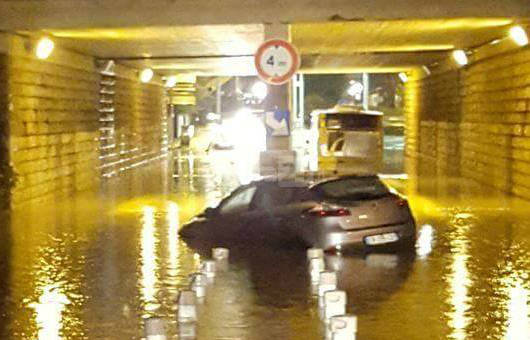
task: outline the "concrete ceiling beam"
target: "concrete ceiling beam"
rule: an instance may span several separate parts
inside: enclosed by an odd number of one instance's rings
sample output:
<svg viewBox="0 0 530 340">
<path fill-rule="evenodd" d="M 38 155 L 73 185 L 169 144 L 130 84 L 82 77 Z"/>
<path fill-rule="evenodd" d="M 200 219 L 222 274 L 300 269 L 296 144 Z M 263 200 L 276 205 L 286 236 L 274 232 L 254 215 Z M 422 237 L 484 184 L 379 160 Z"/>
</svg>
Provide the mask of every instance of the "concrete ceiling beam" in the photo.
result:
<svg viewBox="0 0 530 340">
<path fill-rule="evenodd" d="M 290 1 L 280 0 L 263 1 L 259 0 L 223 0 L 222 2 L 211 0 L 85 0 L 55 0 L 51 1 L 33 0 L 18 0 L 16 1 L 0 1 L 0 30 L 32 30 L 52 28 L 128 27 L 153 26 L 228 24 L 261 23 L 274 23 L 376 20 L 471 17 L 504 17 L 517 18 L 530 17 L 530 7 L 527 0 L 444 0 L 403 0 L 398 3 L 393 0 L 329 0 L 325 1 L 303 0 Z"/>
</svg>

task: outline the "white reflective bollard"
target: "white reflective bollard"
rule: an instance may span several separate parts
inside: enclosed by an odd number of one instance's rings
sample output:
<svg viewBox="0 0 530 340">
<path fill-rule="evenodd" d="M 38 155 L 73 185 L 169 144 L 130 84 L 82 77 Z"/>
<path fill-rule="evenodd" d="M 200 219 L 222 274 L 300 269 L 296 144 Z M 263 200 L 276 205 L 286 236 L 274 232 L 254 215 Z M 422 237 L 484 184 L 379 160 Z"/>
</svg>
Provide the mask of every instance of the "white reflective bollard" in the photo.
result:
<svg viewBox="0 0 530 340">
<path fill-rule="evenodd" d="M 167 340 L 166 331 L 166 321 L 162 319 L 158 318 L 150 318 L 145 320 L 145 335 L 147 340 Z"/>
<path fill-rule="evenodd" d="M 190 287 L 193 292 L 194 292 L 198 302 L 203 302 L 204 298 L 205 298 L 206 294 L 207 287 L 206 284 L 198 280 L 194 280 L 191 284 Z"/>
<path fill-rule="evenodd" d="M 320 273 L 324 271 L 325 269 L 325 263 L 323 259 L 324 258 L 312 258 L 310 261 L 309 265 L 309 269 L 312 283 L 318 283 L 320 278 Z"/>
<path fill-rule="evenodd" d="M 323 249 L 317 248 L 311 248 L 307 250 L 307 257 L 308 261 L 315 258 L 324 258 L 324 253 Z"/>
<path fill-rule="evenodd" d="M 212 251 L 212 258 L 217 261 L 222 260 L 227 260 L 229 257 L 229 249 L 225 248 L 222 248 L 218 247 L 220 248 L 213 248 Z"/>
<path fill-rule="evenodd" d="M 328 291 L 324 293 L 324 306 L 323 317 L 327 324 L 332 317 L 346 314 L 347 295 L 345 291 L 337 290 L 331 290 L 333 291 Z"/>
<path fill-rule="evenodd" d="M 353 315 L 342 315 L 340 316 L 335 316 L 330 319 L 329 327 L 328 328 L 331 333 L 331 340 L 355 340 L 357 331 L 357 317 Z"/>
<path fill-rule="evenodd" d="M 209 260 L 203 262 L 201 268 L 201 272 L 206 275 L 207 278 L 211 279 L 215 277 L 216 273 L 216 265 L 215 261 Z"/>
<path fill-rule="evenodd" d="M 333 271 L 324 271 L 320 273 L 319 280 L 319 297 L 323 297 L 326 291 L 335 290 L 337 286 L 337 273 Z"/>
<path fill-rule="evenodd" d="M 196 324 L 192 322 L 189 322 L 185 323 L 179 323 L 178 326 L 178 331 L 179 339 L 195 339 L 197 334 L 196 333 Z"/>
<path fill-rule="evenodd" d="M 198 272 L 190 275 L 190 279 L 189 281 L 190 285 L 194 283 L 195 282 L 200 285 L 207 285 L 208 283 L 208 281 L 206 275 L 202 273 Z"/>
<path fill-rule="evenodd" d="M 196 322 L 197 318 L 196 297 L 195 292 L 191 291 L 181 291 L 179 295 L 178 301 L 177 320 L 179 323 L 192 322 Z"/>
</svg>

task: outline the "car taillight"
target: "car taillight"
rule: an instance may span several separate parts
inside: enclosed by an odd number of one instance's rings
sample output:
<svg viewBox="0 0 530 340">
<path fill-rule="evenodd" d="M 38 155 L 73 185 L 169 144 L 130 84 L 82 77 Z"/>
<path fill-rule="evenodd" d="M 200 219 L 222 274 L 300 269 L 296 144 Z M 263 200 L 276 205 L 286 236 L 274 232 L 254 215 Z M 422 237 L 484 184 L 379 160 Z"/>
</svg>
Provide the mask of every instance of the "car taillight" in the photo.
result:
<svg viewBox="0 0 530 340">
<path fill-rule="evenodd" d="M 347 216 L 351 215 L 350 211 L 348 209 L 323 206 L 318 206 L 306 211 L 307 215 L 314 217 L 336 217 Z"/>
</svg>

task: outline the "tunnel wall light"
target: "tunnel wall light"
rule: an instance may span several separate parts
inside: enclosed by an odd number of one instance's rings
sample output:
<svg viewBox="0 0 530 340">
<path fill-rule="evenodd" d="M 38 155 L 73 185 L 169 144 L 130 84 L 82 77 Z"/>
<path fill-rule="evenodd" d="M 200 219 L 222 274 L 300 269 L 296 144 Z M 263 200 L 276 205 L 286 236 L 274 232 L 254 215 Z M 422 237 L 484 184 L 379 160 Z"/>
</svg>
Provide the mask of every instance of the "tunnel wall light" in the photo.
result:
<svg viewBox="0 0 530 340">
<path fill-rule="evenodd" d="M 42 60 L 46 59 L 50 56 L 54 49 L 55 45 L 53 41 L 49 38 L 45 37 L 46 38 L 41 38 L 37 43 L 35 51 L 35 54 L 37 58 Z"/>
<path fill-rule="evenodd" d="M 528 36 L 524 28 L 520 26 L 513 26 L 509 31 L 509 35 L 512 40 L 518 45 L 520 46 L 524 46 L 528 45 L 529 41 Z"/>
<path fill-rule="evenodd" d="M 140 80 L 142 83 L 146 83 L 150 82 L 154 75 L 153 69 L 147 68 L 140 72 Z"/>
<path fill-rule="evenodd" d="M 165 87 L 171 88 L 175 86 L 176 86 L 177 82 L 177 76 L 173 75 L 168 77 L 167 78 L 165 83 Z"/>
<path fill-rule="evenodd" d="M 452 54 L 453 59 L 455 60 L 458 65 L 463 66 L 467 65 L 468 63 L 468 58 L 465 51 L 463 50 L 454 50 Z"/>
<path fill-rule="evenodd" d="M 398 76 L 403 83 L 406 83 L 408 81 L 408 77 L 406 73 L 402 72 L 398 74 Z"/>
</svg>

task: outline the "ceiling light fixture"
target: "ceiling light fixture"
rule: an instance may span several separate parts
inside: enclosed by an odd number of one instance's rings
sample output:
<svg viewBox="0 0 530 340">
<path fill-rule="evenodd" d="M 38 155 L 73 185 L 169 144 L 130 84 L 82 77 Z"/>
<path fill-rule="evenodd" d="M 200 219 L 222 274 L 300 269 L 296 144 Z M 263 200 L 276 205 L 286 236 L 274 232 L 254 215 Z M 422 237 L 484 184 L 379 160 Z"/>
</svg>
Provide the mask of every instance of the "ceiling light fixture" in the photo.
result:
<svg viewBox="0 0 530 340">
<path fill-rule="evenodd" d="M 402 72 L 401 71 L 398 75 L 398 76 L 403 83 L 404 83 L 408 81 L 408 77 L 406 73 Z"/>
<path fill-rule="evenodd" d="M 460 66 L 464 66 L 468 64 L 468 58 L 465 51 L 463 50 L 454 50 L 452 54 L 453 59 L 457 62 L 456 63 L 460 65 Z"/>
<path fill-rule="evenodd" d="M 529 41 L 528 36 L 524 28 L 520 26 L 514 26 L 510 28 L 509 33 L 510 38 L 518 45 L 520 46 L 524 46 L 528 45 Z"/>
<path fill-rule="evenodd" d="M 35 51 L 35 54 L 37 58 L 42 60 L 46 59 L 50 56 L 54 49 L 55 45 L 53 41 L 49 38 L 45 37 L 40 39 L 37 43 Z"/>
<path fill-rule="evenodd" d="M 150 68 L 145 68 L 147 69 L 143 69 L 140 73 L 140 80 L 142 83 L 146 83 L 150 82 L 154 75 L 154 73 L 152 69 Z"/>
</svg>

